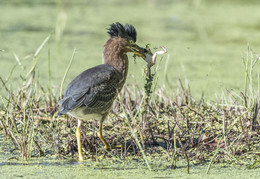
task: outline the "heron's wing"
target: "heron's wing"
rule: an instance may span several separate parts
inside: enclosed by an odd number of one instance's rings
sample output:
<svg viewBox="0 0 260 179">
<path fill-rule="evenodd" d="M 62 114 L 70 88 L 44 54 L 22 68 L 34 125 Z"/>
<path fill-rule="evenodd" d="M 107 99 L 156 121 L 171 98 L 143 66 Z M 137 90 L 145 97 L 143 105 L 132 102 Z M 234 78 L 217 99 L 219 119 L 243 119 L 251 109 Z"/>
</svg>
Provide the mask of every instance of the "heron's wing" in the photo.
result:
<svg viewBox="0 0 260 179">
<path fill-rule="evenodd" d="M 83 72 L 72 81 L 68 86 L 65 92 L 64 97 L 59 103 L 61 107 L 59 113 L 60 114 L 64 114 L 71 110 L 81 106 L 85 106 L 89 109 L 101 108 L 108 103 L 113 102 L 117 94 L 117 89 L 121 76 L 116 69 L 109 65 L 100 65 L 93 68 L 87 70 Z"/>
<path fill-rule="evenodd" d="M 88 90 L 77 91 L 79 92 L 73 95 L 64 97 L 63 99 L 59 101 L 60 109 L 58 115 L 64 114 L 71 110 L 76 108 L 82 105 L 84 100 L 84 96 L 87 95 L 90 88 L 86 89 Z"/>
</svg>

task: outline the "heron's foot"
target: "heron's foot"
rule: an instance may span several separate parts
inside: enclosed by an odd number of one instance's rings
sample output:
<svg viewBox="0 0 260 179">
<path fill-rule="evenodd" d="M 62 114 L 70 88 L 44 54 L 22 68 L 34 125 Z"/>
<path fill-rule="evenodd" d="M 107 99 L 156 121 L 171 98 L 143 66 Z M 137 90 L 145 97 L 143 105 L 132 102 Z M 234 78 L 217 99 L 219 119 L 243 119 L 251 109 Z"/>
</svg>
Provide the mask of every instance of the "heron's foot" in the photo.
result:
<svg viewBox="0 0 260 179">
<path fill-rule="evenodd" d="M 83 153 L 79 154 L 79 160 L 81 163 L 84 159 L 82 154 Z"/>
<path fill-rule="evenodd" d="M 122 149 L 122 146 L 121 145 L 113 146 L 115 145 L 109 146 L 110 145 L 105 145 L 105 149 L 107 150 L 116 149 Z"/>
<path fill-rule="evenodd" d="M 97 157 L 98 160 L 103 160 L 105 157 L 104 153 L 103 155 Z"/>
</svg>

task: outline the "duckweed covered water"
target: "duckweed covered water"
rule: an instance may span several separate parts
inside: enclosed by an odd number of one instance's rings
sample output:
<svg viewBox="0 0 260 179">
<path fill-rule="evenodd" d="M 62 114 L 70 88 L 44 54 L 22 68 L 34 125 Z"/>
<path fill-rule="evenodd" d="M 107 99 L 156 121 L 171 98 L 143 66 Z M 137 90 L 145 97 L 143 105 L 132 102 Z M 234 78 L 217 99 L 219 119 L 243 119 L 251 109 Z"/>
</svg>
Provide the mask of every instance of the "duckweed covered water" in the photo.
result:
<svg viewBox="0 0 260 179">
<path fill-rule="evenodd" d="M 74 62 L 68 75 L 68 80 L 65 81 L 65 87 L 79 72 L 96 65 L 102 63 L 103 46 L 108 38 L 106 30 L 112 22 L 131 23 L 136 27 L 138 34 L 137 42 L 141 47 L 150 42 L 151 47 L 165 46 L 168 52 L 163 61 L 159 72 L 160 76 L 159 86 L 165 85 L 171 96 L 172 88 L 177 86 L 177 78 L 188 79 L 192 94 L 195 98 L 200 98 L 202 93 L 210 100 L 215 99 L 215 94 L 220 96 L 223 90 L 228 89 L 242 90 L 244 86 L 244 70 L 242 62 L 242 58 L 247 50 L 248 42 L 253 50 L 258 54 L 260 42 L 259 21 L 260 16 L 259 1 L 252 0 L 246 1 L 239 0 L 221 1 L 204 1 L 198 0 L 182 1 L 178 0 L 174 1 L 165 0 L 159 1 L 121 1 L 117 0 L 105 1 L 86 1 L 80 0 L 62 4 L 60 1 L 48 0 L 43 2 L 23 0 L 24 1 L 0 1 L 0 12 L 5 15 L 0 18 L 0 41 L 5 43 L 0 44 L 0 63 L 1 77 L 5 79 L 16 62 L 13 52 L 18 56 L 24 66 L 31 63 L 30 58 L 22 59 L 33 53 L 47 36 L 51 34 L 51 38 L 48 45 L 50 49 L 52 77 L 53 86 L 59 85 L 71 56 L 73 49 L 77 49 Z M 133 58 L 129 56 L 130 62 L 128 84 L 135 83 L 142 84 L 142 75 L 145 62 L 138 58 L 135 65 Z M 47 48 L 43 48 L 39 65 L 47 71 L 40 73 L 41 81 L 47 81 L 48 77 L 47 63 L 48 55 Z M 16 81 L 20 76 L 21 68 L 17 67 L 12 80 Z M 61 35 L 56 28 L 61 22 L 65 25 Z M 167 55 L 169 55 L 168 63 L 166 63 Z M 16 82 L 12 87 L 16 88 Z M 135 76 L 134 80 L 131 75 Z"/>
<path fill-rule="evenodd" d="M 79 162 L 62 161 L 64 162 L 56 161 L 48 161 L 47 162 L 45 158 L 45 162 L 38 161 L 26 163 L 17 163 L 14 161 L 4 162 L 6 163 L 1 162 L 0 165 L 1 178 L 12 178 L 17 177 L 30 178 L 260 178 L 260 169 L 249 170 L 243 167 L 236 167 L 219 165 L 215 165 L 211 170 L 209 174 L 206 174 L 207 167 L 206 165 L 198 166 L 193 166 L 190 170 L 190 174 L 187 175 L 185 165 L 179 164 L 179 167 L 173 170 L 173 169 L 162 167 L 161 165 L 155 166 L 153 172 L 147 170 L 146 166 L 143 165 L 134 161 L 129 161 L 125 163 L 118 163 L 113 161 L 105 160 L 101 162 L 93 162 L 93 161 L 78 163 Z"/>
<path fill-rule="evenodd" d="M 187 174 L 186 165 L 185 161 L 178 161 L 176 169 L 170 169 L 170 161 L 154 159 L 149 159 L 152 165 L 153 171 L 148 170 L 143 161 L 139 161 L 136 159 L 131 158 L 120 161 L 107 158 L 108 159 L 97 159 L 97 161 L 87 160 L 83 162 L 79 162 L 71 159 L 57 160 L 52 156 L 42 158 L 40 157 L 35 157 L 28 161 L 23 161 L 14 159 L 15 155 L 10 153 L 10 149 L 7 142 L 4 142 L 2 137 L 0 137 L 0 168 L 1 178 L 223 178 L 260 178 L 260 168 L 250 170 L 245 167 L 233 166 L 226 164 L 215 164 L 211 169 L 209 174 L 206 175 L 207 165 L 191 165 L 190 174 Z"/>
</svg>

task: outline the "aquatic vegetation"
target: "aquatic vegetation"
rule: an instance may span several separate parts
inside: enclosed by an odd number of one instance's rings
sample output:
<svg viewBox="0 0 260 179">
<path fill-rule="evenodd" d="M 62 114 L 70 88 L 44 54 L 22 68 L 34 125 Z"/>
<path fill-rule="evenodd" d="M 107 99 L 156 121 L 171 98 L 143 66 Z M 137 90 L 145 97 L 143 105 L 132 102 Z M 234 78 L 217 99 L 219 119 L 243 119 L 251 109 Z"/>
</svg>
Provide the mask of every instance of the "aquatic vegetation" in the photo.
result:
<svg viewBox="0 0 260 179">
<path fill-rule="evenodd" d="M 155 88 L 157 76 L 156 72 L 157 66 L 151 74 L 152 79 L 144 76 L 145 81 L 144 88 L 140 86 L 125 86 L 113 107 L 112 113 L 104 124 L 106 138 L 113 145 L 123 144 L 122 150 L 105 151 L 97 135 L 98 122 L 94 120 L 83 122 L 82 133 L 83 154 L 87 158 L 93 160 L 99 160 L 100 156 L 121 161 L 131 156 L 141 161 L 143 156 L 149 156 L 148 165 L 158 158 L 163 159 L 168 162 L 169 167 L 176 168 L 178 161 L 184 159 L 189 163 L 210 163 L 209 168 L 212 163 L 235 163 L 241 165 L 257 167 L 256 163 L 259 158 L 259 128 L 257 124 L 259 99 L 254 91 L 250 89 L 251 93 L 243 93 L 242 96 L 229 90 L 219 101 L 208 103 L 203 98 L 197 102 L 190 94 L 189 85 L 179 80 L 179 87 L 171 98 L 166 95 L 163 88 Z M 77 158 L 77 149 L 75 133 L 76 120 L 67 116 L 57 117 L 59 94 L 59 88 L 53 89 L 44 84 L 39 84 L 38 75 L 40 70 L 37 66 L 41 49 L 50 38 L 47 37 L 32 57 L 34 62 L 25 76 L 21 78 L 23 85 L 17 90 L 9 89 L 8 81 L 1 78 L 1 82 L 8 95 L 0 96 L 2 104 L 0 122 L 1 129 L 6 138 L 10 139 L 13 145 L 12 150 L 18 151 L 17 158 L 29 159 L 35 157 L 53 155 L 59 159 L 72 158 Z M 253 63 L 255 59 L 254 54 L 251 58 L 247 59 L 246 63 Z M 247 70 L 246 77 L 252 73 L 253 68 Z M 254 84 L 248 81 L 249 86 Z"/>
</svg>

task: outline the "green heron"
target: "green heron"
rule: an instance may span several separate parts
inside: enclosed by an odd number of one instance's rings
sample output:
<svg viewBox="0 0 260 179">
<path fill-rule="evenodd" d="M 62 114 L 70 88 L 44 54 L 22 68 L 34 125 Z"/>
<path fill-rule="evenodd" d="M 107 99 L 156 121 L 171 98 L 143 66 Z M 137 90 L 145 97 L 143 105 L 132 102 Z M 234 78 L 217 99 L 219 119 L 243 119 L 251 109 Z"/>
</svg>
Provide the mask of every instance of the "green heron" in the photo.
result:
<svg viewBox="0 0 260 179">
<path fill-rule="evenodd" d="M 127 53 L 132 51 L 135 55 L 145 59 L 146 57 L 147 50 L 135 44 L 137 36 L 135 28 L 131 25 L 127 24 L 124 26 L 118 22 L 110 25 L 110 28 L 107 29 L 110 36 L 110 38 L 104 46 L 103 58 L 105 63 L 86 70 L 80 74 L 73 80 L 70 83 L 65 90 L 63 99 L 59 101 L 60 108 L 58 115 L 68 114 L 78 119 L 78 122 L 76 134 L 78 147 L 79 160 L 82 161 L 83 159 L 81 144 L 81 138 L 80 129 L 82 121 L 90 119 L 90 118 L 99 120 L 100 124 L 99 125 L 98 136 L 104 144 L 106 150 L 122 148 L 119 146 L 110 146 L 103 137 L 102 132 L 102 125 L 110 110 L 115 99 L 125 83 L 128 71 L 128 60 Z"/>
</svg>

